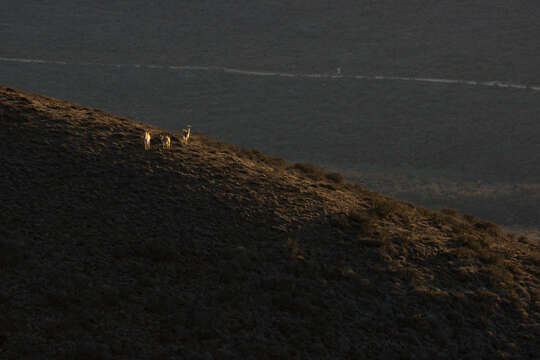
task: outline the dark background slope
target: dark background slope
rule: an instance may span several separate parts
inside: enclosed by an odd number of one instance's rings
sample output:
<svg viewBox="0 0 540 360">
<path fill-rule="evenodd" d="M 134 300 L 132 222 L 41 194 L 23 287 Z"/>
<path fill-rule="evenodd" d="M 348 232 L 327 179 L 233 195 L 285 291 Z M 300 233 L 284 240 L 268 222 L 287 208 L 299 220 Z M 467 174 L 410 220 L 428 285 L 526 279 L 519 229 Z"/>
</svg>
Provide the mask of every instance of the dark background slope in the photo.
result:
<svg viewBox="0 0 540 360">
<path fill-rule="evenodd" d="M 157 4 L 140 1 L 96 2 L 92 1 L 5 1 L 0 16 L 1 56 L 61 60 L 69 65 L 27 64 L 0 62 L 0 81 L 20 87 L 83 103 L 169 128 L 180 129 L 188 122 L 209 135 L 282 156 L 291 161 L 310 161 L 345 173 L 349 178 L 385 192 L 433 206 L 450 206 L 507 224 L 539 225 L 540 215 L 537 206 L 540 171 L 540 142 L 535 116 L 540 110 L 539 93 L 535 91 L 407 82 L 260 78 L 215 73 L 89 65 L 80 62 L 120 64 L 211 65 L 275 71 L 332 73 L 340 66 L 345 74 L 389 75 L 468 79 L 482 81 L 497 80 L 528 84 L 540 84 L 540 48 L 538 44 L 540 6 L 532 1 L 477 1 L 462 3 L 451 1 L 343 1 L 336 4 L 326 1 L 183 1 L 161 1 Z"/>
<path fill-rule="evenodd" d="M 187 146 L 179 144 L 177 132 L 170 150 L 163 150 L 155 141 L 150 151 L 143 150 L 141 135 L 148 128 L 156 140 L 165 130 L 76 104 L 0 86 L 0 164 L 0 188 L 0 238 L 0 351 L 5 359 L 35 358 L 68 359 L 244 358 L 248 359 L 303 358 L 344 359 L 369 358 L 532 359 L 538 352 L 540 310 L 539 247 L 525 239 L 505 234 L 495 224 L 445 211 L 433 211 L 389 198 L 352 184 L 336 182 L 244 149 L 195 133 Z"/>
<path fill-rule="evenodd" d="M 185 63 L 240 66 L 256 68 L 289 69 L 297 68 L 309 71 L 327 71 L 337 66 L 368 72 L 403 73 L 411 75 L 506 80 L 540 82 L 537 35 L 540 31 L 538 3 L 531 1 L 470 1 L 466 2 L 444 1 L 341 1 L 337 3 L 326 1 L 163 1 L 157 2 L 139 1 L 9 1 L 5 1 L 2 22 L 4 27 L 3 52 L 5 56 L 56 57 L 73 60 L 115 62 Z"/>
</svg>

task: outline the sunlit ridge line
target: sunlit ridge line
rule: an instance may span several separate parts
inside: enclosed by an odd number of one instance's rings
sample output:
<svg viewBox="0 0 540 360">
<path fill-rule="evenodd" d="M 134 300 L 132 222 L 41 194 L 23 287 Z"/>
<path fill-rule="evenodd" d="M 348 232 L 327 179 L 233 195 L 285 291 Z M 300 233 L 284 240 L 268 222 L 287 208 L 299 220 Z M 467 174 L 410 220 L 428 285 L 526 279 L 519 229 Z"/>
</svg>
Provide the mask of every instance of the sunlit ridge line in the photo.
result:
<svg viewBox="0 0 540 360">
<path fill-rule="evenodd" d="M 540 91 L 540 85 L 536 86 L 498 81 L 482 81 L 451 79 L 418 77 L 397 76 L 365 75 L 319 74 L 313 73 L 309 74 L 261 71 L 223 67 L 209 66 L 183 65 L 134 64 L 116 64 L 93 62 L 73 62 L 71 63 L 63 61 L 25 58 L 20 58 L 0 57 L 0 61 L 5 62 L 9 62 L 61 65 L 100 66 L 123 68 L 129 67 L 134 68 L 158 69 L 202 71 L 215 71 L 248 76 L 272 76 L 296 78 L 329 79 L 379 80 L 424 82 L 433 83 L 452 84 L 519 89 L 523 90 L 527 89 L 535 91 Z"/>
</svg>

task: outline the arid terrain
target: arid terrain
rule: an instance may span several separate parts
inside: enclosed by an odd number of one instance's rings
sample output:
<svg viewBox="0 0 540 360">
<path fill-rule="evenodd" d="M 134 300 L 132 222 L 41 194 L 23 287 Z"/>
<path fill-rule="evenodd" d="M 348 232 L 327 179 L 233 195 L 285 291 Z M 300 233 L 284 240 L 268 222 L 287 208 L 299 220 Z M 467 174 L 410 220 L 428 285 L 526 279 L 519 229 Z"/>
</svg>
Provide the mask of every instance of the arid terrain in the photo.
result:
<svg viewBox="0 0 540 360">
<path fill-rule="evenodd" d="M 494 223 L 448 209 L 436 211 L 398 200 L 345 181 L 339 173 L 329 173 L 307 163 L 293 163 L 195 133 L 187 144 L 181 144 L 179 133 L 72 103 L 0 85 L 0 188 L 0 357 L 7 359 L 309 359 L 535 359 L 540 348 L 540 248 L 536 242 L 506 232 Z M 164 149 L 159 141 L 160 134 L 172 137 L 172 149 Z M 152 135 L 151 149 L 145 152 L 142 139 L 146 130 Z"/>
<path fill-rule="evenodd" d="M 459 84 L 352 78 L 357 75 L 455 79 L 477 82 L 494 81 L 540 87 L 540 48 L 538 44 L 540 6 L 537 1 L 478 0 L 463 2 L 440 0 L 398 2 L 393 0 L 346 0 L 335 3 L 321 0 L 209 1 L 78 1 L 4 0 L 0 14 L 0 81 L 17 87 L 84 104 L 172 130 L 179 130 L 187 123 L 211 137 L 279 156 L 291 162 L 308 162 L 343 174 L 347 179 L 386 194 L 434 208 L 454 208 L 508 226 L 540 229 L 540 129 L 538 121 L 540 91 Z M 335 74 L 341 67 L 343 78 L 301 78 L 262 76 L 174 68 L 187 65 L 302 74 Z"/>
</svg>

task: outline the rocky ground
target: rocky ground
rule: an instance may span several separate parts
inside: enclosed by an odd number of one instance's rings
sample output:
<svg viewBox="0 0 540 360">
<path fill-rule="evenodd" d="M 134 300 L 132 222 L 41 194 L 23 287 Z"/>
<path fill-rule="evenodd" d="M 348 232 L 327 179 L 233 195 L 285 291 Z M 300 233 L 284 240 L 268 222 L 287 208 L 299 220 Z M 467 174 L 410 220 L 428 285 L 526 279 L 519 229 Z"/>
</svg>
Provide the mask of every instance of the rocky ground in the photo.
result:
<svg viewBox="0 0 540 360">
<path fill-rule="evenodd" d="M 0 357 L 8 359 L 52 358 L 59 359 L 264 359 L 287 358 L 536 359 L 540 346 L 540 247 L 526 238 L 506 233 L 495 224 L 450 210 L 434 211 L 386 197 L 308 164 L 292 164 L 195 133 L 187 145 L 181 144 L 179 134 L 82 106 L 0 85 L 0 187 Z M 173 148 L 164 150 L 157 140 L 160 134 L 170 134 Z M 145 152 L 142 137 L 147 129 L 154 139 L 151 150 Z"/>
</svg>

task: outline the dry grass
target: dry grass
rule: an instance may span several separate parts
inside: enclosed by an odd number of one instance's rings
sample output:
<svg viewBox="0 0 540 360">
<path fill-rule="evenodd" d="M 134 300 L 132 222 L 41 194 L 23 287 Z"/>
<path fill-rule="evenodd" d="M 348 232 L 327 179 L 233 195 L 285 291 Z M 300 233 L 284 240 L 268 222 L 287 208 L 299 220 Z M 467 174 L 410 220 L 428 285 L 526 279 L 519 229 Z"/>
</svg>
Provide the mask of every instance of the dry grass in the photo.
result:
<svg viewBox="0 0 540 360">
<path fill-rule="evenodd" d="M 279 157 L 268 156 L 262 153 L 259 150 L 246 148 L 242 147 L 222 141 L 213 139 L 201 133 L 195 133 L 198 140 L 203 144 L 211 148 L 227 154 L 233 154 L 243 159 L 246 159 L 251 161 L 269 166 L 277 170 L 283 170 L 286 166 L 286 161 Z"/>
</svg>

